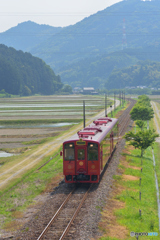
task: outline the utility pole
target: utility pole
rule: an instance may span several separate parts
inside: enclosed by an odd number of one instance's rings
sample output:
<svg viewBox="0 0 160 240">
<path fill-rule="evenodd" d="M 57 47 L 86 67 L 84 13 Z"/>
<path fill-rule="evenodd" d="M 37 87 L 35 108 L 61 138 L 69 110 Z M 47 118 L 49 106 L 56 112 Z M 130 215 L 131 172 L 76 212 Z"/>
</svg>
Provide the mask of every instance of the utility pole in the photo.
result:
<svg viewBox="0 0 160 240">
<path fill-rule="evenodd" d="M 122 108 L 123 106 L 123 90 L 122 92 Z"/>
<path fill-rule="evenodd" d="M 107 94 L 105 92 L 105 118 L 107 114 Z"/>
<path fill-rule="evenodd" d="M 115 111 L 115 90 L 114 92 L 114 113 Z"/>
<path fill-rule="evenodd" d="M 85 100 L 83 100 L 83 125 L 85 129 Z"/>
<path fill-rule="evenodd" d="M 125 17 L 123 20 L 123 32 L 122 45 L 122 49 L 123 51 L 126 47 L 127 48 L 126 34 L 126 28 L 125 21 Z"/>
<path fill-rule="evenodd" d="M 119 95 L 120 105 L 121 107 L 121 91 L 119 91 Z"/>
</svg>

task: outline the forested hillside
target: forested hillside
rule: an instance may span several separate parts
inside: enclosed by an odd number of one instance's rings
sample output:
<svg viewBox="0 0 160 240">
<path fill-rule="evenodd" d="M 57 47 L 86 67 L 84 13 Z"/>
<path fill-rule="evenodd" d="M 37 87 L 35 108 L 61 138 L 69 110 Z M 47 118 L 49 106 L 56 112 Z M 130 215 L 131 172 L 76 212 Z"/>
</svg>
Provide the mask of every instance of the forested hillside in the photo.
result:
<svg viewBox="0 0 160 240">
<path fill-rule="evenodd" d="M 105 87 L 108 89 L 112 89 L 114 85 L 116 88 L 120 88 L 131 87 L 141 86 L 152 87 L 160 88 L 160 62 L 154 62 L 147 60 L 149 61 L 141 61 L 136 64 L 126 68 L 119 70 L 113 70 L 112 74 L 109 77 L 106 83 L 105 82 Z"/>
<path fill-rule="evenodd" d="M 29 53 L 24 53 L 21 51 L 17 51 L 13 48 L 9 48 L 4 45 L 0 44 L 0 90 L 4 89 L 7 93 L 11 94 L 22 95 L 29 95 L 38 93 L 46 95 L 54 93 L 61 90 L 63 86 L 61 82 L 60 76 L 56 76 L 52 69 L 47 65 L 40 58 L 34 57 Z"/>
<path fill-rule="evenodd" d="M 135 64 L 138 60 L 137 58 L 126 53 L 122 52 L 114 52 L 116 53 L 108 54 L 103 54 L 105 55 L 95 57 L 87 58 L 78 62 L 74 64 L 69 65 L 59 70 L 59 73 L 64 83 L 66 83 L 72 86 L 73 87 L 88 87 L 93 86 L 97 89 L 103 89 L 107 79 L 114 69 L 119 69 Z"/>
<path fill-rule="evenodd" d="M 39 25 L 29 21 L 18 25 L 18 26 L 0 34 L 0 43 L 3 43 L 8 46 L 11 46 L 19 50 L 28 51 L 32 54 L 41 58 L 57 72 L 59 68 L 78 61 L 85 58 L 99 56 L 102 54 L 109 53 L 122 50 L 123 28 L 125 18 L 126 43 L 128 48 L 133 48 L 153 46 L 159 45 L 160 39 L 160 35 L 158 34 L 160 31 L 160 1 L 158 0 L 151 1 L 131 0 L 126 0 L 117 3 L 88 17 L 74 25 L 63 28 L 56 28 L 44 25 Z"/>
<path fill-rule="evenodd" d="M 74 63 L 60 69 L 59 73 L 64 82 L 71 85 L 73 87 L 81 87 L 85 86 L 86 87 L 93 86 L 97 89 L 101 89 L 105 86 L 109 86 L 109 88 L 118 88 L 121 86 L 125 87 L 124 82 L 121 85 L 121 78 L 119 78 L 119 84 L 115 86 L 115 81 L 111 81 L 110 80 L 110 74 L 114 73 L 114 77 L 116 77 L 116 73 L 121 69 L 134 65 L 138 63 L 143 65 L 143 61 L 149 60 L 150 62 L 155 61 L 160 62 L 160 48 L 158 47 L 151 46 L 149 47 L 132 49 L 126 48 L 126 49 L 109 54 L 104 54 L 99 56 L 84 59 L 85 60 Z M 125 79 L 125 85 L 130 86 L 144 85 L 144 83 L 141 83 L 141 79 L 138 79 L 139 82 L 135 81 L 130 84 L 130 78 Z M 149 87 L 156 87 L 154 79 L 150 79 Z M 159 65 L 155 65 L 154 71 L 157 71 L 156 68 Z M 110 81 L 110 83 L 106 85 L 106 81 L 107 83 Z"/>
<path fill-rule="evenodd" d="M 114 86 L 115 80 L 106 85 L 111 78 L 110 74 L 115 75 L 121 69 L 134 65 L 141 60 L 160 61 L 160 0 L 147 1 L 135 0 L 126 0 L 117 3 L 84 19 L 76 24 L 63 28 L 55 28 L 44 25 L 40 25 L 30 22 L 19 24 L 18 26 L 0 34 L 0 41 L 8 45 L 24 51 L 29 51 L 35 56 L 42 58 L 56 73 L 60 75 L 63 83 L 67 83 L 73 87 L 80 87 L 91 86 L 97 88 L 102 88 L 106 86 L 113 88 L 120 86 L 124 86 L 123 82 Z M 149 83 L 149 86 L 155 87 L 156 80 Z M 130 78 L 126 79 L 124 83 L 130 86 Z M 137 85 L 143 85 L 140 81 Z M 126 38 L 124 42 L 124 31 Z"/>
<path fill-rule="evenodd" d="M 154 46 L 159 45 L 160 39 L 160 1 L 126 0 L 128 1 L 122 1 L 94 14 L 72 26 L 63 29 L 59 32 L 31 50 L 31 53 L 42 58 L 52 67 L 58 72 L 60 68 L 69 64 L 77 62 L 80 60 L 91 57 L 99 56 L 103 54 L 122 50 L 123 46 L 123 40 L 124 18 L 125 20 L 125 28 L 127 48 L 134 48 Z"/>
</svg>

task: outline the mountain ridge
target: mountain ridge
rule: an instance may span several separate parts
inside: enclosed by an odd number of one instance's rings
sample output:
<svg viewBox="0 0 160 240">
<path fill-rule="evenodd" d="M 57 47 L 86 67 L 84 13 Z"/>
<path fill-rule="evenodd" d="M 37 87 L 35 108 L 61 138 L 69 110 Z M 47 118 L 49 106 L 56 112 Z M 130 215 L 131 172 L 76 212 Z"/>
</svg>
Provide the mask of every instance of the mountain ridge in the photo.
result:
<svg viewBox="0 0 160 240">
<path fill-rule="evenodd" d="M 91 84 L 93 78 L 93 87 L 96 77 L 103 79 L 102 87 L 111 73 L 112 72 L 99 76 L 98 70 L 102 67 L 98 64 L 99 58 L 101 63 L 105 68 L 105 63 L 109 65 L 110 63 L 105 60 L 102 63 L 103 55 L 116 54 L 120 54 L 114 62 L 112 57 L 112 65 L 110 69 L 113 71 L 115 66 L 118 67 L 127 67 L 126 59 L 128 59 L 128 65 L 132 64 L 141 60 L 145 60 L 160 61 L 160 60 L 157 54 L 160 50 L 160 1 L 156 0 L 152 1 L 128 0 L 119 2 L 86 18 L 75 24 L 64 28 L 55 28 L 52 33 L 52 27 L 48 29 L 48 33 L 41 41 L 37 39 L 32 46 L 27 46 L 31 53 L 35 56 L 42 58 L 47 64 L 51 66 L 57 74 L 61 74 L 63 82 L 69 83 L 73 82 L 72 86 L 80 86 L 79 80 L 83 78 L 82 84 Z M 127 45 L 127 49 L 133 49 L 133 54 L 131 53 L 126 57 L 126 48 Z M 83 60 L 86 64 L 83 69 L 84 73 L 80 74 L 81 67 Z M 126 47 L 123 45 L 123 39 L 125 35 Z M 125 61 L 122 65 L 118 61 Z M 92 67 L 90 67 L 95 65 L 94 72 Z M 0 33 L 0 42 L 2 36 Z M 86 68 L 84 68 L 88 66 L 88 72 Z M 73 81 L 77 82 L 75 85 Z M 140 49 L 139 53 L 137 49 Z M 122 54 L 124 56 L 120 58 Z M 133 55 L 133 59 L 130 58 Z M 88 83 L 86 81 L 90 79 Z"/>
</svg>

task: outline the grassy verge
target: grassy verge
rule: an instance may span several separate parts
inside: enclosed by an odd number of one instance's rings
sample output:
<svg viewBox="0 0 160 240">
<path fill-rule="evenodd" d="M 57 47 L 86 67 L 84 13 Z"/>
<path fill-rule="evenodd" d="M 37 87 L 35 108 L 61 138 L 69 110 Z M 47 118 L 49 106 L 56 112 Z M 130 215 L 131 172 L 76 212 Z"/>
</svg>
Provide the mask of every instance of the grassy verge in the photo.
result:
<svg viewBox="0 0 160 240">
<path fill-rule="evenodd" d="M 139 150 L 132 149 L 128 146 L 124 151 L 123 155 L 120 161 L 119 169 L 118 170 L 119 174 L 115 176 L 113 195 L 111 200 L 112 204 L 112 211 L 110 208 L 111 215 L 109 216 L 106 214 L 107 210 L 107 206 L 102 215 L 103 215 L 102 220 L 100 224 L 100 229 L 103 229 L 104 233 L 104 237 L 99 239 L 104 240 L 134 239 L 130 236 L 130 232 L 159 232 L 158 227 L 158 218 L 157 203 L 155 181 L 154 171 L 152 157 L 151 148 L 147 149 L 143 158 L 143 163 L 141 166 L 141 159 L 139 156 Z M 140 239 L 145 240 L 154 238 L 147 236 L 141 236 Z M 112 224 L 108 227 L 109 222 Z M 141 217 L 139 211 L 141 209 Z M 140 192 L 141 194 L 141 201 L 140 198 Z M 141 179 L 141 185 L 140 182 L 140 177 Z M 129 147 L 130 149 L 128 152 Z"/>
<path fill-rule="evenodd" d="M 30 204 L 34 204 L 34 198 L 38 195 L 44 192 L 50 191 L 57 183 L 57 179 L 59 183 L 59 180 L 63 178 L 62 173 L 62 157 L 58 156 L 53 159 L 46 165 L 39 170 L 37 170 L 39 166 L 34 167 L 33 169 L 29 171 L 20 179 L 18 184 L 18 178 L 17 180 L 16 187 L 15 184 L 11 185 L 10 186 L 8 192 L 6 189 L 5 193 L 1 193 L 0 202 L 0 219 L 4 219 L 0 221 L 0 223 L 1 227 L 8 228 L 12 231 L 11 226 L 15 228 L 19 227 L 14 224 L 10 222 L 16 220 L 17 216 L 23 216 L 23 212 Z M 41 163 L 46 162 L 51 158 L 49 157 L 45 157 Z"/>
<path fill-rule="evenodd" d="M 102 240 L 125 240 L 136 239 L 134 238 L 130 236 L 130 232 L 156 232 L 160 234 L 159 230 L 158 221 L 158 214 L 157 199 L 155 181 L 155 173 L 153 165 L 153 160 L 152 151 L 151 147 L 147 149 L 141 163 L 140 150 L 135 150 L 130 146 L 126 146 L 125 150 L 123 151 L 118 170 L 118 174 L 114 178 L 114 183 L 113 187 L 112 196 L 107 205 L 102 213 L 102 220 L 99 225 L 99 227 L 103 233 L 103 237 L 99 238 Z M 154 152 L 156 163 L 156 172 L 158 180 L 159 188 L 160 190 L 160 162 L 159 158 L 160 152 L 160 144 L 155 142 L 154 147 Z M 141 236 L 138 238 L 144 240 L 148 239 L 150 240 L 155 238 L 150 236 Z M 154 121 L 153 119 L 150 123 L 150 128 L 155 128 Z M 139 214 L 141 209 L 141 215 Z"/>
</svg>

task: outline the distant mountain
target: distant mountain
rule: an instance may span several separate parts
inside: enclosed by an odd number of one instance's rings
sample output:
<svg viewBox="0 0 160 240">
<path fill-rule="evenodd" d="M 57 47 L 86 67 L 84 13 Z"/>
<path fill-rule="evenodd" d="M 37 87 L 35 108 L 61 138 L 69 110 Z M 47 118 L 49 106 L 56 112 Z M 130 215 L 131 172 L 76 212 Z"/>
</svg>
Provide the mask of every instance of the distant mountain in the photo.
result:
<svg viewBox="0 0 160 240">
<path fill-rule="evenodd" d="M 44 42 L 31 50 L 32 54 L 40 57 L 46 61 L 50 66 L 54 68 L 56 72 L 63 66 L 73 63 L 85 58 L 97 56 L 105 53 L 109 53 L 122 50 L 125 42 L 124 47 L 133 48 L 152 46 L 159 45 L 160 41 L 160 1 L 151 1 L 129 0 L 117 3 L 83 20 L 72 26 L 63 29 L 55 35 L 50 37 Z M 125 35 L 127 39 L 124 39 Z"/>
<path fill-rule="evenodd" d="M 127 87 L 135 87 L 140 86 L 153 87 L 160 88 L 160 80 L 159 82 L 160 76 L 160 62 L 146 61 L 140 61 L 135 65 L 119 70 L 118 69 L 113 70 L 112 74 L 109 77 L 106 83 L 105 82 L 105 87 L 108 89 L 112 89 L 114 85 L 117 89 L 119 88 L 121 89 Z"/>
<path fill-rule="evenodd" d="M 45 64 L 45 62 L 38 58 L 33 56 L 29 53 L 25 53 L 21 51 L 17 51 L 13 48 L 9 48 L 4 45 L 0 44 L 0 91 L 3 90 L 9 94 L 24 95 L 32 95 L 37 93 L 45 95 L 52 94 L 61 90 L 63 86 L 60 77 L 55 75 L 53 71 L 49 66 Z"/>
<path fill-rule="evenodd" d="M 114 86 L 115 82 L 108 80 L 113 71 L 115 75 L 121 69 L 123 69 L 130 66 L 135 65 L 139 62 L 141 64 L 147 60 L 160 62 L 160 46 L 149 46 L 151 47 L 137 48 L 130 48 L 132 49 L 127 48 L 123 50 L 108 54 L 104 54 L 99 56 L 94 57 L 86 58 L 77 62 L 66 66 L 59 69 L 59 74 L 63 82 L 68 84 L 74 87 L 86 87 L 93 86 L 97 89 L 99 88 L 101 89 L 107 86 L 110 88 L 118 88 L 121 84 L 121 77 L 119 80 L 119 85 Z M 154 88 L 154 82 L 151 81 L 150 85 Z M 127 86 L 131 86 L 129 82 L 127 82 Z M 142 81 L 139 79 L 140 83 Z M 137 84 L 137 82 L 134 83 Z"/>
<path fill-rule="evenodd" d="M 107 79 L 110 75 L 114 69 L 120 69 L 137 63 L 138 59 L 134 56 L 130 56 L 129 54 L 125 53 L 122 51 L 118 52 L 117 52 L 110 54 L 104 54 L 100 56 L 87 58 L 66 66 L 59 70 L 59 73 L 64 83 L 71 85 L 73 87 L 88 87 L 93 86 L 97 89 L 103 89 Z"/>
<path fill-rule="evenodd" d="M 18 50 L 21 50 L 25 52 L 30 52 L 32 48 L 38 46 L 36 45 L 40 44 L 51 36 L 59 32 L 62 28 L 60 27 L 52 27 L 48 25 L 42 25 L 35 23 L 31 21 L 27 21 L 19 24 L 17 26 L 10 29 L 2 33 L 0 33 L 0 43 L 3 44 L 7 45 L 8 47 L 12 47 Z"/>
<path fill-rule="evenodd" d="M 125 30 L 127 47 L 132 48 L 142 47 L 150 45 L 159 45 L 160 39 L 160 14 L 160 1 L 158 0 L 151 1 L 131 0 L 126 0 L 115 4 L 86 18 L 74 25 L 63 28 L 55 28 L 45 25 L 39 25 L 29 21 L 18 25 L 18 26 L 0 34 L 0 42 L 18 49 L 25 51 L 29 51 L 34 55 L 40 57 L 56 71 L 63 66 L 73 63 L 82 59 L 116 51 L 122 50 L 122 44 L 124 36 L 124 32 Z"/>
<path fill-rule="evenodd" d="M 92 86 L 97 88 L 97 86 L 104 86 L 108 78 L 116 68 L 124 68 L 136 63 L 140 60 L 145 60 L 160 61 L 159 57 L 160 49 L 160 1 L 158 0 L 147 1 L 135 0 L 124 0 L 92 15 L 73 25 L 63 28 L 55 28 L 44 25 L 40 25 L 30 22 L 20 24 L 16 27 L 11 29 L 4 33 L 0 34 L 0 41 L 9 46 L 13 46 L 17 49 L 21 49 L 24 51 L 29 51 L 35 56 L 42 58 L 56 73 L 61 74 L 63 82 L 72 84 L 72 86 Z M 129 49 L 129 54 L 126 50 Z M 112 85 L 114 89 L 116 86 Z"/>
</svg>

